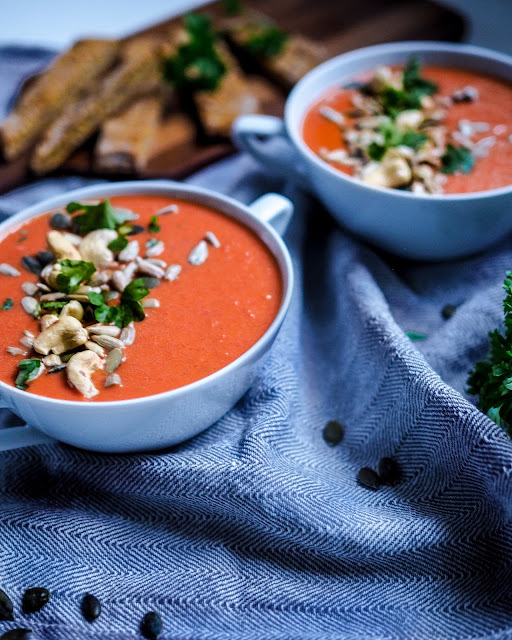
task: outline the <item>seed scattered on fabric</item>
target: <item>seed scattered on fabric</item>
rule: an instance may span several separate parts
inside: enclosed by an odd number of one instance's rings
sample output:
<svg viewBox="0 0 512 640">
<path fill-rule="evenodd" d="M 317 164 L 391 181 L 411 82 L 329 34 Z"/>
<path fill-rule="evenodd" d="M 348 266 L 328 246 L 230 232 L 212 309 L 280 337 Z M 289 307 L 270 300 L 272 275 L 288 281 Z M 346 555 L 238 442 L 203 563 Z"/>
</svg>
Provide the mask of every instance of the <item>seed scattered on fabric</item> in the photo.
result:
<svg viewBox="0 0 512 640">
<path fill-rule="evenodd" d="M 10 621 L 14 620 L 13 609 L 13 604 L 11 600 L 7 594 L 0 588 L 0 620 L 6 621 Z"/>
<path fill-rule="evenodd" d="M 83 616 L 87 621 L 91 623 L 99 617 L 101 613 L 101 606 L 100 602 L 97 597 L 91 594 L 87 593 L 82 600 L 81 605 L 81 611 Z"/>
<path fill-rule="evenodd" d="M 44 607 L 50 601 L 50 591 L 45 588 L 32 588 L 25 591 L 22 601 L 22 609 L 25 614 L 35 613 Z"/>
<path fill-rule="evenodd" d="M 380 459 L 377 466 L 377 472 L 382 483 L 393 486 L 399 482 L 401 473 L 400 467 L 396 461 L 392 458 L 388 457 L 383 457 L 385 458 Z"/>
<path fill-rule="evenodd" d="M 323 432 L 323 437 L 326 443 L 330 446 L 334 446 L 340 443 L 344 436 L 344 430 L 342 425 L 338 421 L 332 420 L 325 425 Z"/>
<path fill-rule="evenodd" d="M 152 611 L 145 614 L 142 619 L 140 626 L 140 630 L 143 636 L 149 640 L 157 640 L 162 630 L 162 621 L 159 615 L 155 612 Z"/>
<path fill-rule="evenodd" d="M 377 490 L 381 485 L 381 481 L 378 474 L 372 469 L 368 467 L 364 467 L 359 470 L 357 478 L 359 484 L 364 487 L 373 490 Z"/>
<path fill-rule="evenodd" d="M 448 304 L 443 307 L 443 308 L 441 312 L 443 318 L 448 319 L 452 317 L 455 312 L 457 308 L 457 306 L 452 304 Z"/>
<path fill-rule="evenodd" d="M 10 630 L 6 632 L 0 636 L 0 640 L 24 640 L 28 639 L 32 632 L 30 629 L 24 628 L 16 628 Z"/>
</svg>

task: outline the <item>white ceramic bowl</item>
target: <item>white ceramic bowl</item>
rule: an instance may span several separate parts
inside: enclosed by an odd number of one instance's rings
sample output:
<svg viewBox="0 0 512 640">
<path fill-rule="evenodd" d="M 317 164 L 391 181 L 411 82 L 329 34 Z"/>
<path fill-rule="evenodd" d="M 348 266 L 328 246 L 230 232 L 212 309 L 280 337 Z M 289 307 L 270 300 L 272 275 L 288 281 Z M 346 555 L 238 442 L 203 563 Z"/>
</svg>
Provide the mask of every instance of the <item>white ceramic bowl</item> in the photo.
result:
<svg viewBox="0 0 512 640">
<path fill-rule="evenodd" d="M 212 207 L 237 220 L 249 228 L 261 239 L 277 260 L 283 283 L 283 299 L 276 318 L 263 336 L 246 352 L 236 360 L 220 370 L 192 384 L 163 393 L 129 400 L 97 402 L 68 401 L 43 397 L 20 390 L 0 381 L 0 406 L 6 407 L 25 420 L 28 426 L 0 430 L 0 450 L 49 441 L 56 439 L 78 447 L 96 451 L 111 452 L 141 451 L 166 447 L 189 439 L 222 417 L 248 389 L 252 381 L 256 365 L 272 345 L 289 306 L 293 283 L 293 274 L 290 256 L 276 229 L 282 233 L 286 227 L 293 212 L 292 203 L 278 194 L 266 194 L 247 207 L 231 198 L 204 189 L 167 181 L 150 182 L 134 181 L 121 183 L 95 185 L 63 194 L 26 209 L 0 224 L 0 232 L 24 220 L 73 201 L 89 198 L 107 198 L 113 196 L 136 194 L 149 194 L 189 200 Z"/>
<path fill-rule="evenodd" d="M 382 64 L 404 64 L 411 55 L 418 55 L 423 63 L 464 68 L 497 76 L 512 83 L 512 57 L 479 47 L 431 42 L 403 42 L 373 46 L 353 51 L 329 60 L 307 74 L 294 88 L 287 99 L 284 120 L 269 116 L 243 116 L 234 123 L 233 138 L 237 145 L 250 153 L 272 171 L 281 173 L 307 187 L 317 196 L 341 225 L 373 244 L 403 257 L 428 260 L 440 260 L 464 256 L 487 248 L 512 230 L 512 185 L 503 188 L 467 194 L 443 195 L 420 195 L 409 192 L 370 186 L 333 168 L 308 148 L 300 135 L 305 112 L 326 89 L 339 84 L 360 73 Z M 293 153 L 276 154 L 273 145 L 268 143 L 271 138 L 285 139 Z"/>
</svg>

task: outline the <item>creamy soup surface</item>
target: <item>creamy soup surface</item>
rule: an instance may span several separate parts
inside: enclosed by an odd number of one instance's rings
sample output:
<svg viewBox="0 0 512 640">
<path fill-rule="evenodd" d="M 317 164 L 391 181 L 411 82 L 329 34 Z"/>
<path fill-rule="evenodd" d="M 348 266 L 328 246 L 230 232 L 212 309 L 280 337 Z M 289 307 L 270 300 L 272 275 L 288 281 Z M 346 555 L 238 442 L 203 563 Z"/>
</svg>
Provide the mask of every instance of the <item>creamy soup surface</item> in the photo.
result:
<svg viewBox="0 0 512 640">
<path fill-rule="evenodd" d="M 283 287 L 279 268 L 273 255 L 252 231 L 220 212 L 198 204 L 165 197 L 142 195 L 111 198 L 112 206 L 130 209 L 140 217 L 132 223 L 144 227 L 144 231 L 126 238 L 139 241 L 141 257 L 147 250 L 146 243 L 164 242 L 164 251 L 155 259 L 182 266 L 179 275 L 173 281 L 162 278 L 146 297 L 158 300 L 159 308 L 145 308 L 146 318 L 133 324 L 137 333 L 134 343 L 123 348 L 123 361 L 116 371 L 123 383 L 107 387 L 103 385 L 108 374 L 101 368 L 91 376 L 99 393 L 90 399 L 85 398 L 68 382 L 65 369 L 51 374 L 46 371 L 27 384 L 26 392 L 65 400 L 110 401 L 141 397 L 174 389 L 201 379 L 226 366 L 248 350 L 269 328 L 281 306 Z M 0 380 L 13 386 L 18 372 L 17 365 L 24 358 L 41 358 L 45 356 L 27 348 L 27 355 L 13 355 L 7 351 L 7 347 L 19 347 L 24 330 L 38 336 L 41 322 L 27 313 L 20 302 L 26 295 L 21 286 L 24 282 L 37 283 L 41 279 L 23 267 L 22 259 L 46 248 L 45 236 L 50 229 L 51 212 L 7 230 L 0 238 L 0 261 L 20 271 L 19 277 L 0 274 L 0 305 L 7 299 L 12 300 L 12 307 L 0 311 L 2 323 L 0 358 Z M 206 239 L 208 257 L 199 264 L 191 264 L 189 257 L 192 250 L 211 233 L 221 246 L 216 246 Z M 148 226 L 155 213 L 172 204 L 177 204 L 177 211 L 159 215 L 157 219 L 159 230 L 150 232 Z M 85 327 L 97 321 L 86 314 Z M 125 269 L 126 263 L 120 263 L 112 269 Z M 133 277 L 148 277 L 139 271 Z"/>
</svg>

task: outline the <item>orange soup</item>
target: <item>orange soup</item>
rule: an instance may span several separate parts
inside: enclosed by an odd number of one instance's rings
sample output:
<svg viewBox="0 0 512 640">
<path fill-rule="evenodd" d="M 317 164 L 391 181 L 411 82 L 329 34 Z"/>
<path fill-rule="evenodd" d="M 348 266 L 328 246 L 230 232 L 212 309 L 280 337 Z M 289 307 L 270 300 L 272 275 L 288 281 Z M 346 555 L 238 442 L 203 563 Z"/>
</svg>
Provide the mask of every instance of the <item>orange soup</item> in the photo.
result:
<svg viewBox="0 0 512 640">
<path fill-rule="evenodd" d="M 201 379 L 226 366 L 248 350 L 268 329 L 280 308 L 283 292 L 280 271 L 274 256 L 251 230 L 222 213 L 199 204 L 163 197 L 142 195 L 115 197 L 109 200 L 115 211 L 133 211 L 139 218 L 117 223 L 109 241 L 112 254 L 97 265 L 81 243 L 88 233 L 77 234 L 77 229 L 52 229 L 50 212 L 8 229 L 0 238 L 0 316 L 2 323 L 2 347 L 0 351 L 0 379 L 5 383 L 25 388 L 27 392 L 59 399 L 109 401 L 141 397 L 174 389 Z M 71 299 L 74 307 L 83 307 L 83 319 L 73 318 L 80 344 L 54 347 L 50 341 L 41 339 L 43 332 L 56 326 Z M 78 353 L 94 353 L 100 362 L 91 376 L 92 391 L 83 394 L 69 382 L 67 369 Z M 19 380 L 20 362 L 40 359 L 45 364 L 39 375 Z M 51 246 L 53 259 L 40 276 L 28 270 L 39 254 L 42 267 L 50 258 L 46 239 L 50 230 L 53 234 Z M 62 235 L 86 256 L 57 252 Z M 121 364 L 114 361 L 106 372 L 105 365 L 116 348 Z M 63 218 L 74 223 L 84 209 Z M 82 272 L 77 266 L 81 261 L 94 266 Z M 48 329 L 43 318 L 50 314 L 55 316 Z M 108 316 L 108 307 L 117 306 L 118 315 Z M 120 313 L 122 303 L 127 316 Z M 134 242 L 138 243 L 137 257 Z"/>
<path fill-rule="evenodd" d="M 404 68 L 384 67 L 370 71 L 357 78 L 357 82 L 331 88 L 317 99 L 308 110 L 303 121 L 302 136 L 308 147 L 336 169 L 375 185 L 404 189 L 419 193 L 463 193 L 489 190 L 512 184 L 512 85 L 498 78 L 464 69 L 426 66 L 419 71 L 416 62 L 415 76 L 408 75 L 410 91 L 404 89 Z M 382 175 L 382 167 L 374 166 L 387 160 L 389 166 L 397 168 L 396 184 L 386 184 Z"/>
</svg>

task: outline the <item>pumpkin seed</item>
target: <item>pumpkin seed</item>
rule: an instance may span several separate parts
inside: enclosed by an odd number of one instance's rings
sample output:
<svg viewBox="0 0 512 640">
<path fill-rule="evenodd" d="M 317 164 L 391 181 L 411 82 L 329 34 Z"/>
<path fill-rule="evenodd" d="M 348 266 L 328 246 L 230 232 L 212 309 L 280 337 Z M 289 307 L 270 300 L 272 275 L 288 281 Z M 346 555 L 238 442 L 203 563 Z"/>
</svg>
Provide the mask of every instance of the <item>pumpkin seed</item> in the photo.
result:
<svg viewBox="0 0 512 640">
<path fill-rule="evenodd" d="M 135 339 L 136 333 L 135 327 L 131 324 L 122 329 L 120 336 L 120 340 L 127 346 L 133 344 Z"/>
<path fill-rule="evenodd" d="M 452 304 L 448 304 L 443 307 L 443 308 L 441 312 L 443 318 L 448 319 L 452 317 L 455 312 L 457 308 L 457 306 Z"/>
<path fill-rule="evenodd" d="M 385 457 L 378 461 L 377 472 L 379 476 L 382 483 L 387 484 L 393 486 L 397 484 L 400 479 L 401 471 L 399 465 L 393 458 Z"/>
<path fill-rule="evenodd" d="M 121 377 L 116 373 L 112 373 L 105 379 L 104 386 L 108 387 L 116 385 L 122 385 Z"/>
<path fill-rule="evenodd" d="M 207 231 L 205 235 L 206 240 L 213 246 L 216 248 L 220 248 L 221 245 L 220 242 L 214 233 L 210 231 Z"/>
<path fill-rule="evenodd" d="M 329 446 L 334 446 L 340 443 L 344 436 L 344 430 L 341 424 L 337 421 L 332 420 L 327 423 L 324 428 L 322 433 L 325 441 Z"/>
<path fill-rule="evenodd" d="M 41 266 L 43 267 L 49 264 L 54 261 L 54 257 L 52 253 L 49 251 L 45 250 L 41 250 L 37 252 L 36 257 Z"/>
<path fill-rule="evenodd" d="M 35 318 L 39 317 L 40 313 L 40 306 L 37 300 L 30 296 L 26 296 L 21 299 L 21 304 L 25 312 Z"/>
<path fill-rule="evenodd" d="M 13 604 L 11 600 L 7 594 L 0 588 L 0 620 L 6 621 L 10 621 L 14 620 L 13 611 Z"/>
<path fill-rule="evenodd" d="M 50 221 L 50 225 L 55 229 L 62 230 L 71 228 L 72 224 L 72 218 L 67 213 L 61 212 L 56 212 L 51 216 Z"/>
<path fill-rule="evenodd" d="M 174 213 L 172 214 L 178 213 L 179 209 L 178 205 L 176 204 L 172 204 L 158 210 L 155 214 L 157 216 L 169 213 Z"/>
<path fill-rule="evenodd" d="M 163 627 L 161 618 L 156 612 L 150 611 L 143 616 L 140 626 L 140 630 L 142 635 L 149 640 L 157 640 L 157 639 L 161 632 Z"/>
<path fill-rule="evenodd" d="M 129 235 L 130 236 L 139 234 L 145 231 L 144 227 L 139 225 L 133 225 L 131 231 L 126 235 Z"/>
<path fill-rule="evenodd" d="M 377 490 L 381 485 L 381 481 L 378 474 L 372 469 L 368 467 L 364 467 L 359 470 L 357 478 L 359 484 L 366 488 L 373 490 Z"/>
<path fill-rule="evenodd" d="M 21 286 L 22 289 L 24 293 L 25 293 L 29 296 L 34 296 L 35 293 L 39 290 L 37 285 L 31 282 L 24 282 Z"/>
<path fill-rule="evenodd" d="M 50 601 L 50 591 L 45 588 L 32 588 L 26 590 L 23 596 L 22 603 L 22 609 L 25 614 L 35 613 L 44 607 Z"/>
<path fill-rule="evenodd" d="M 29 271 L 39 276 L 41 273 L 43 267 L 37 259 L 32 256 L 23 256 L 21 260 L 23 266 Z"/>
<path fill-rule="evenodd" d="M 194 266 L 198 266 L 204 263 L 208 256 L 208 247 L 206 241 L 201 240 L 194 248 L 190 253 L 188 257 L 188 262 Z"/>
<path fill-rule="evenodd" d="M 81 607 L 82 615 L 87 621 L 91 623 L 98 618 L 101 613 L 101 605 L 98 599 L 94 595 L 87 593 L 82 600 Z"/>
<path fill-rule="evenodd" d="M 24 628 L 16 628 L 10 630 L 6 632 L 0 636 L 0 640 L 25 640 L 29 637 L 32 632 L 30 629 Z"/>
<path fill-rule="evenodd" d="M 159 279 L 149 276 L 147 276 L 142 278 L 145 287 L 149 289 L 155 288 L 155 287 L 159 286 L 161 281 Z"/>
<path fill-rule="evenodd" d="M 17 276 L 21 275 L 20 271 L 17 270 L 17 269 L 10 265 L 6 263 L 0 263 L 0 274 L 10 276 Z"/>
<path fill-rule="evenodd" d="M 110 351 L 107 357 L 105 364 L 104 370 L 109 374 L 113 373 L 120 365 L 123 359 L 123 353 L 121 349 L 116 347 Z"/>
<path fill-rule="evenodd" d="M 182 269 L 181 265 L 177 264 L 171 264 L 166 270 L 164 276 L 164 278 L 170 281 L 173 281 L 177 279 L 182 270 Z"/>
</svg>

